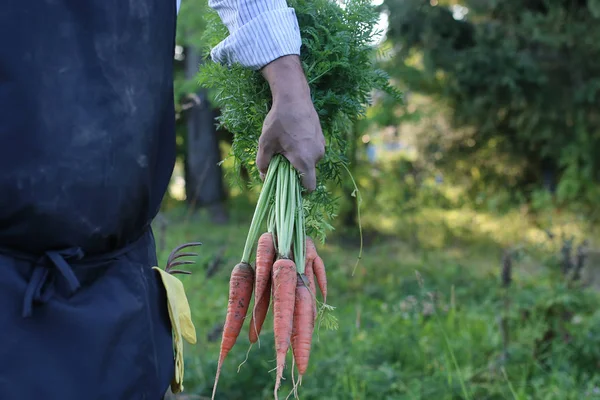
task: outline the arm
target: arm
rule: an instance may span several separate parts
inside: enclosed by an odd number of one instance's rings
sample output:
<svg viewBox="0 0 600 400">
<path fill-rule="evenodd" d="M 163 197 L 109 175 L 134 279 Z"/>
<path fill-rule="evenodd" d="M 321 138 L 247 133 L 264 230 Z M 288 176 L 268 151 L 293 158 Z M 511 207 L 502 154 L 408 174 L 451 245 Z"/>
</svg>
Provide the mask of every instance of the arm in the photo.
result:
<svg viewBox="0 0 600 400">
<path fill-rule="evenodd" d="M 283 154 L 301 174 L 303 184 L 310 192 L 316 188 L 316 164 L 324 156 L 325 142 L 317 113 L 313 106 L 309 87 L 299 58 L 301 43 L 300 33 L 294 10 L 288 7 L 285 0 L 209 0 L 209 6 L 216 10 L 231 35 L 212 50 L 211 55 L 214 61 L 226 64 L 238 63 L 248 68 L 260 71 L 269 84 L 273 99 L 272 107 L 265 120 L 260 138 L 256 163 L 261 174 L 266 173 L 271 157 L 278 153 Z"/>
</svg>

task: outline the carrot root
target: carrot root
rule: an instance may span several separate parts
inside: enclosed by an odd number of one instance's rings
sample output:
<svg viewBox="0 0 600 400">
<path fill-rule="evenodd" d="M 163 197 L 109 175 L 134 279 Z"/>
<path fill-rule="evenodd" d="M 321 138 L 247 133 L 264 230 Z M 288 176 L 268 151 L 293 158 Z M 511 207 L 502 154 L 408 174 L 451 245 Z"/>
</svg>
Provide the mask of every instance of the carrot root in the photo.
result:
<svg viewBox="0 0 600 400">
<path fill-rule="evenodd" d="M 279 259 L 274 264 L 273 271 L 274 325 L 274 329 L 277 369 L 275 389 L 275 395 L 280 386 L 284 368 L 286 355 L 290 345 L 293 324 L 296 286 L 297 282 L 297 276 L 295 264 L 292 260 L 286 259 Z"/>
<path fill-rule="evenodd" d="M 271 298 L 271 279 L 269 275 L 269 280 L 266 287 L 264 292 L 257 304 L 255 296 L 255 303 L 254 308 L 251 319 L 249 331 L 249 341 L 253 344 L 258 341 L 260 349 L 260 343 L 259 338 L 261 330 L 267 315 L 270 304 Z"/>
<path fill-rule="evenodd" d="M 311 238 L 307 236 L 305 239 L 305 246 L 306 250 L 305 255 L 305 260 L 306 262 L 311 261 L 318 256 L 314 242 Z"/>
<path fill-rule="evenodd" d="M 246 356 L 244 360 L 238 367 L 237 372 L 239 373 L 241 368 L 247 361 L 249 357 L 249 354 L 253 345 L 252 343 L 251 343 L 247 351 Z"/>
<path fill-rule="evenodd" d="M 314 260 L 313 267 L 313 271 L 315 275 L 318 284 L 321 292 L 323 296 L 323 302 L 326 303 L 327 291 L 327 282 L 325 266 L 323 260 L 318 255 Z"/>
<path fill-rule="evenodd" d="M 315 279 L 313 269 L 313 261 L 306 263 L 305 270 L 305 274 L 309 285 L 309 289 L 311 297 L 311 301 L 313 305 L 313 315 L 315 322 L 318 314 L 317 310 L 316 293 Z"/>
<path fill-rule="evenodd" d="M 256 253 L 256 265 L 255 288 L 255 299 L 256 297 L 255 307 L 260 301 L 264 293 L 268 293 L 267 288 L 271 279 L 271 275 L 276 253 L 272 233 L 266 232 L 261 235 L 258 241 Z"/>
<path fill-rule="evenodd" d="M 260 346 L 259 335 L 269 307 L 270 299 L 271 274 L 276 252 L 274 243 L 273 236 L 270 232 L 265 232 L 259 238 L 257 246 L 256 258 L 255 285 L 255 299 L 249 333 L 249 339 L 252 344 L 258 341 Z"/>
<path fill-rule="evenodd" d="M 296 394 L 295 390 L 296 384 L 294 372 L 295 362 L 294 358 L 292 358 L 292 362 L 291 375 L 293 387 L 289 394 L 287 395 L 285 400 L 287 400 L 294 394 L 296 398 Z"/>
<path fill-rule="evenodd" d="M 254 271 L 249 264 L 243 262 L 236 265 L 232 271 L 229 283 L 229 296 L 227 313 L 222 336 L 220 353 L 212 396 L 213 400 L 215 396 L 219 378 L 223 363 L 228 353 L 233 347 L 241 330 L 249 305 L 252 295 L 254 280 Z"/>
<path fill-rule="evenodd" d="M 314 315 L 314 305 L 310 291 L 305 285 L 303 279 L 298 279 L 295 294 L 295 301 L 292 338 L 291 341 L 292 349 L 298 370 L 300 376 L 304 375 L 308 366 L 315 320 Z"/>
</svg>

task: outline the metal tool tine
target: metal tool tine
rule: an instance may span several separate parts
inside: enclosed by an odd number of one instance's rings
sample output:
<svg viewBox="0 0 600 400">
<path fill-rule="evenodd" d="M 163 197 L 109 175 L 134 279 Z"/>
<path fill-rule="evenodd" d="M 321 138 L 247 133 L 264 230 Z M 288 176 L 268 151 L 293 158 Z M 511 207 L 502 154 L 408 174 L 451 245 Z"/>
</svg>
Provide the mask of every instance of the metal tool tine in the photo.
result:
<svg viewBox="0 0 600 400">
<path fill-rule="evenodd" d="M 169 273 L 172 274 L 180 274 L 191 275 L 192 273 L 188 271 L 180 270 L 170 270 Z"/>
<path fill-rule="evenodd" d="M 190 243 L 186 243 L 176 247 L 169 255 L 167 263 L 170 263 L 175 256 L 177 252 L 178 252 L 185 248 L 202 245 L 202 243 L 200 242 L 192 242 Z"/>
</svg>

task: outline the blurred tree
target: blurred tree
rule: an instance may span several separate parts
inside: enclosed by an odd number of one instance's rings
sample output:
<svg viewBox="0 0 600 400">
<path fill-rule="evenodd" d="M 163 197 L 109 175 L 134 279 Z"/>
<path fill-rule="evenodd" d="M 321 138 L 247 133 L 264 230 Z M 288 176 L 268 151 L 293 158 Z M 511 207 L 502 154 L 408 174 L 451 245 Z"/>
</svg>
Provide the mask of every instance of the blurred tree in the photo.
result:
<svg viewBox="0 0 600 400">
<path fill-rule="evenodd" d="M 395 56 L 388 63 L 389 72 L 402 80 L 409 89 L 429 94 L 450 107 L 455 134 L 445 132 L 432 134 L 428 145 L 436 147 L 439 164 L 447 166 L 446 171 L 460 169 L 471 174 L 475 167 L 487 184 L 521 189 L 527 194 L 543 185 L 553 193 L 555 189 L 558 202 L 585 201 L 592 205 L 599 195 L 600 158 L 595 156 L 600 152 L 600 116 L 597 111 L 600 95 L 600 0 L 384 0 L 383 8 L 389 13 L 388 37 L 394 46 Z"/>
<path fill-rule="evenodd" d="M 206 23 L 202 15 L 208 10 L 206 1 L 183 1 L 179 15 L 177 37 L 178 50 L 176 56 L 178 63 L 175 82 L 178 118 L 178 128 L 179 155 L 185 167 L 186 202 L 193 209 L 208 207 L 214 220 L 218 222 L 224 222 L 228 219 L 224 202 L 226 193 L 223 181 L 223 174 L 219 163 L 221 156 L 215 118 L 219 115 L 218 111 L 210 102 L 205 89 L 200 89 L 195 78 L 202 59 L 199 52 L 202 46 L 201 37 Z"/>
</svg>

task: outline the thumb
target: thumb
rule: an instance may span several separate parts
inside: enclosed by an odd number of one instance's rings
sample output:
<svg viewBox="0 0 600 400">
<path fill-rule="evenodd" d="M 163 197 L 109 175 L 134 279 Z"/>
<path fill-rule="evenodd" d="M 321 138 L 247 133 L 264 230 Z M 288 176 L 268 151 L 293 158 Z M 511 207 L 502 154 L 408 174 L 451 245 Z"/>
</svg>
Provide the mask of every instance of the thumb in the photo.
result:
<svg viewBox="0 0 600 400">
<path fill-rule="evenodd" d="M 262 179 L 264 179 L 265 173 L 266 175 L 271 160 L 275 152 L 273 147 L 259 140 L 259 144 L 257 152 L 256 165 L 260 173 Z"/>
<path fill-rule="evenodd" d="M 307 159 L 302 157 L 296 153 L 286 153 L 285 156 L 299 173 L 301 180 L 303 186 L 310 192 L 314 191 L 316 188 L 316 169 L 314 164 L 307 162 Z"/>
</svg>

